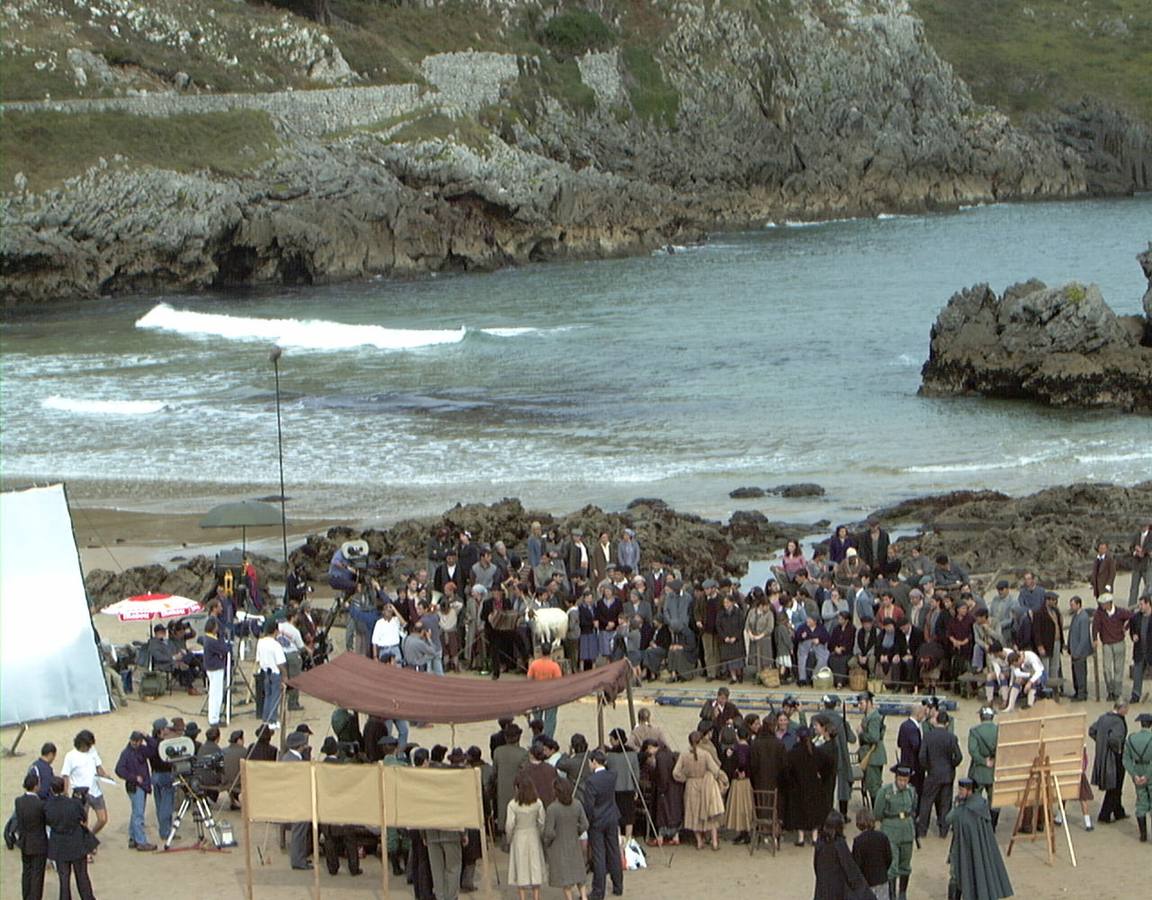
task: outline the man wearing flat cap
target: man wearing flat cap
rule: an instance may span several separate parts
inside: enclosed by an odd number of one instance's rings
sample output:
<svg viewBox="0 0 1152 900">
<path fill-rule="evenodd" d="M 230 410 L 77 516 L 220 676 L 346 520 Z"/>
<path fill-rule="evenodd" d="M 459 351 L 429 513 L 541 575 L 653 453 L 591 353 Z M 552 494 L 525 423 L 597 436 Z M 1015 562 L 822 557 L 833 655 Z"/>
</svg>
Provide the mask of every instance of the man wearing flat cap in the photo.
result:
<svg viewBox="0 0 1152 900">
<path fill-rule="evenodd" d="M 310 822 L 291 823 L 290 850 L 291 867 L 295 870 L 309 870 L 314 868 L 308 860 L 309 852 Z M 280 762 L 304 762 L 309 740 L 308 734 L 295 730 L 286 737 L 286 749 L 280 757 Z"/>
<path fill-rule="evenodd" d="M 1123 757 L 1124 768 L 1132 778 L 1135 788 L 1136 800 L 1135 811 L 1141 842 L 1148 842 L 1148 815 L 1152 810 L 1152 740 L 1152 713 L 1142 713 L 1135 719 L 1141 727 L 1140 731 L 1131 733 L 1125 741 Z"/>
<path fill-rule="evenodd" d="M 1125 636 L 1129 620 L 1131 616 L 1129 610 L 1117 608 L 1112 593 L 1104 593 L 1098 599 L 1098 606 L 1092 618 L 1092 635 L 1094 646 L 1101 658 L 1107 692 L 1107 701 L 1114 702 L 1122 698 L 1126 671 L 1125 648 Z"/>
<path fill-rule="evenodd" d="M 889 871 L 889 895 L 892 900 L 907 900 L 907 893 L 911 870 L 913 848 L 916 841 L 916 830 L 915 819 L 918 802 L 917 792 L 909 783 L 914 771 L 910 766 L 899 764 L 890 768 L 895 777 L 894 783 L 885 785 L 880 789 L 872 812 L 881 829 L 888 838 L 892 848 L 892 861 Z"/>
<path fill-rule="evenodd" d="M 948 894 L 949 900 L 997 900 L 1013 896 L 1013 890 L 993 833 L 990 813 L 987 800 L 974 792 L 975 782 L 968 777 L 958 780 L 958 792 L 954 806 L 947 816 L 947 822 L 954 832 L 949 852 L 950 876 Z"/>
</svg>

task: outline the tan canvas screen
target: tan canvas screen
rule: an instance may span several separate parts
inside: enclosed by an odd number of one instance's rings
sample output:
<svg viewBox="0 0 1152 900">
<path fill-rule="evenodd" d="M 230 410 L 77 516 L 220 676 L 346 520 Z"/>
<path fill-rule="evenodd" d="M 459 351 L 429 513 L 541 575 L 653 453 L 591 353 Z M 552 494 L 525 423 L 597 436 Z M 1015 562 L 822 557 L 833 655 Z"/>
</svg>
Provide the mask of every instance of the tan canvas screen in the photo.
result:
<svg viewBox="0 0 1152 900">
<path fill-rule="evenodd" d="M 311 772 L 316 776 L 316 819 L 323 823 L 453 829 L 480 828 L 483 824 L 478 769 L 423 769 L 381 765 L 343 765 L 319 762 L 244 762 L 242 766 L 245 815 L 251 821 L 286 822 L 308 822 L 313 820 Z M 381 788 L 385 799 L 381 806 Z"/>
<path fill-rule="evenodd" d="M 378 826 L 381 821 L 381 765 L 343 765 L 318 763 L 316 769 L 318 819 L 323 823 L 372 826 Z"/>
<path fill-rule="evenodd" d="M 244 800 L 246 817 L 252 821 L 286 822 L 312 821 L 312 813 L 310 764 L 300 762 L 290 763 L 245 761 L 242 766 L 243 780 L 242 796 Z"/>
<path fill-rule="evenodd" d="M 458 769 L 448 770 L 384 767 L 385 793 L 389 824 L 405 827 L 454 829 L 464 827 L 481 828 L 483 823 L 483 812 L 480 804 L 479 769 Z"/>
<path fill-rule="evenodd" d="M 1042 741 L 1045 755 L 1049 758 L 1052 774 L 1057 778 L 1063 799 L 1075 799 L 1078 795 L 1087 722 L 1085 713 L 1068 713 L 1052 701 L 1040 701 L 1032 709 L 1006 715 L 1000 720 L 993 791 L 993 804 L 1003 807 L 1017 805 L 1024 790 Z"/>
</svg>

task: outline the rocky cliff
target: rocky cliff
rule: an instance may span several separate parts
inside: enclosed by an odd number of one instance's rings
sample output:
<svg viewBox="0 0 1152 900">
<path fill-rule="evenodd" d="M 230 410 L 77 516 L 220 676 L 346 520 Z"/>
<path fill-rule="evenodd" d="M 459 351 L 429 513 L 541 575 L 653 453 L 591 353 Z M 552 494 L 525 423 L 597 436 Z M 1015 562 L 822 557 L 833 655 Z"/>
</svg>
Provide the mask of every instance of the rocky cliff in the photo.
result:
<svg viewBox="0 0 1152 900">
<path fill-rule="evenodd" d="M 1144 298 L 1145 317 L 1118 317 L 1105 302 L 1097 286 L 1072 283 L 1053 290 L 1035 280 L 1009 287 L 999 297 L 984 283 L 954 294 L 932 328 L 929 360 L 923 366 L 921 394 L 938 395 L 974 393 L 992 397 L 1034 400 L 1051 406 L 1118 409 L 1131 412 L 1152 413 L 1152 280 L 1152 247 L 1138 257 L 1150 282 Z"/>
<path fill-rule="evenodd" d="M 1109 165 L 1092 139 L 1079 148 L 1050 128 L 1023 129 L 992 107 L 980 105 L 932 47 L 905 0 L 661 0 L 640 4 L 616 0 L 584 4 L 522 0 L 373 4 L 332 2 L 338 22 L 325 29 L 286 14 L 218 0 L 86 0 L 71 7 L 53 0 L 16 0 L 4 7 L 9 65 L 21 64 L 22 100 L 6 92 L 0 285 L 7 306 L 123 292 L 261 283 L 315 283 L 380 274 L 487 268 L 547 259 L 623 254 L 699 236 L 708 229 L 792 217 L 825 217 L 948 207 L 972 202 L 1083 195 Z"/>
</svg>

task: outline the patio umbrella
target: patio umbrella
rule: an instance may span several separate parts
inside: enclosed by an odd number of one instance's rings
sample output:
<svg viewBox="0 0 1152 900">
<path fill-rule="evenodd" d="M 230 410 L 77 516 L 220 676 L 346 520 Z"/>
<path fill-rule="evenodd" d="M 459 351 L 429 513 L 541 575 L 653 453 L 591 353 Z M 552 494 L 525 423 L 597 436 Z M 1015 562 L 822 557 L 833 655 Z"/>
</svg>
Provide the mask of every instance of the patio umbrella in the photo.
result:
<svg viewBox="0 0 1152 900">
<path fill-rule="evenodd" d="M 104 614 L 115 615 L 122 622 L 172 618 L 194 614 L 201 611 L 201 606 L 197 601 L 177 595 L 159 593 L 135 595 L 107 606 L 100 611 Z"/>
<path fill-rule="evenodd" d="M 246 551 L 246 527 L 265 527 L 281 525 L 281 510 L 272 504 L 251 500 L 245 500 L 222 504 L 211 509 L 199 523 L 201 528 L 240 528 L 242 532 L 242 550 Z"/>
</svg>

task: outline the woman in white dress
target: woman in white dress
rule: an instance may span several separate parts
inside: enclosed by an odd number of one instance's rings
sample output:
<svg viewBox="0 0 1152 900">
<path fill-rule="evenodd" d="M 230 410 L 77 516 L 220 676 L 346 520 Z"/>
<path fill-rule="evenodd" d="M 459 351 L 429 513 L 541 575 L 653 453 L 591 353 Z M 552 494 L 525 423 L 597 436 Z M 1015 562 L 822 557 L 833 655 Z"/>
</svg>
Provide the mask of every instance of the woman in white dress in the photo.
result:
<svg viewBox="0 0 1152 900">
<path fill-rule="evenodd" d="M 520 900 L 526 900 L 530 889 L 533 900 L 539 900 L 541 887 L 548 879 L 542 839 L 542 833 L 545 823 L 545 809 L 531 780 L 525 776 L 517 779 L 514 798 L 508 803 L 505 820 L 505 830 L 509 843 L 509 866 L 508 883 L 516 887 Z"/>
</svg>

